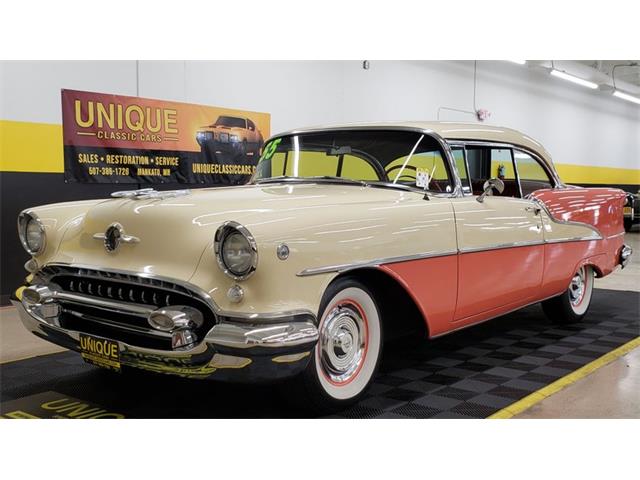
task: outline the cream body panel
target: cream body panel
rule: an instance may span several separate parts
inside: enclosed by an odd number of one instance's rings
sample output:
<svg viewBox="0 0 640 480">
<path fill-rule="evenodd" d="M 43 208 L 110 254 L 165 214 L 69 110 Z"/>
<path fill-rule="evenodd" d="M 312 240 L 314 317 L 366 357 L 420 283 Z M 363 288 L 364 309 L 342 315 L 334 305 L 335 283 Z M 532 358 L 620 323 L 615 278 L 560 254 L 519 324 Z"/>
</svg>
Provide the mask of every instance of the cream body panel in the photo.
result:
<svg viewBox="0 0 640 480">
<path fill-rule="evenodd" d="M 553 219 L 542 209 L 541 216 L 543 224 L 545 241 L 550 243 L 555 242 L 563 242 L 577 240 L 599 240 L 601 237 L 597 230 L 591 226 L 577 222 L 558 222 Z"/>
<path fill-rule="evenodd" d="M 46 243 L 44 251 L 37 256 L 33 257 L 39 267 L 50 261 L 56 256 L 61 240 L 69 228 L 81 224 L 85 214 L 89 209 L 106 200 L 88 200 L 86 201 L 81 201 L 44 205 L 28 209 L 25 211 L 34 213 L 43 224 L 46 236 Z"/>
<path fill-rule="evenodd" d="M 475 197 L 468 196 L 451 200 L 454 206 L 458 231 L 458 248 L 462 252 L 518 245 L 539 244 L 543 243 L 542 222 L 539 216 L 529 209 L 534 205 L 532 201 L 508 197 L 489 196 L 485 197 L 483 202 L 478 202 Z"/>
<path fill-rule="evenodd" d="M 454 218 L 450 199 L 432 196 L 427 202 L 422 194 L 395 189 L 306 183 L 232 187 L 193 190 L 190 195 L 164 199 L 113 199 L 90 205 L 85 214 L 75 209 L 76 219 L 68 224 L 55 251 L 46 251 L 43 260 L 158 275 L 193 284 L 208 293 L 222 310 L 251 313 L 272 313 L 298 309 L 317 311 L 324 290 L 336 272 L 302 277 L 296 275 L 306 269 L 363 262 L 429 253 L 456 253 L 456 240 Z M 258 244 L 258 264 L 256 273 L 245 281 L 237 282 L 226 276 L 219 268 L 213 253 L 213 238 L 218 226 L 231 219 L 248 228 Z M 138 244 L 121 244 L 116 252 L 107 252 L 101 240 L 92 237 L 97 233 L 102 233 L 114 222 L 120 223 L 126 234 L 140 238 Z M 228 288 L 237 283 L 245 290 L 244 300 L 238 304 L 229 303 L 226 295 Z M 276 257 L 276 247 L 285 242 L 290 248 L 290 257 L 283 261 Z"/>
</svg>

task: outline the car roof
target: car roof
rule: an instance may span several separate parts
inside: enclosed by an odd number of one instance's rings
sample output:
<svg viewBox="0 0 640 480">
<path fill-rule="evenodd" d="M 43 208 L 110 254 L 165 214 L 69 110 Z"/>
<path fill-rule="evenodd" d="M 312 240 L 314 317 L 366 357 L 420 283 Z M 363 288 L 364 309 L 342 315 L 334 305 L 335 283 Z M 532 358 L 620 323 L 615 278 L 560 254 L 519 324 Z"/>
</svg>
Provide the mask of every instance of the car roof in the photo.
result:
<svg viewBox="0 0 640 480">
<path fill-rule="evenodd" d="M 542 144 L 530 137 L 514 129 L 498 126 L 468 122 L 426 121 L 404 121 L 402 122 L 376 122 L 335 124 L 296 129 L 278 134 L 273 137 L 294 134 L 298 134 L 330 130 L 400 129 L 417 130 L 436 134 L 448 141 L 463 140 L 478 141 L 500 143 L 506 143 L 524 147 L 531 150 L 539 156 L 555 171 L 551 157 Z"/>
</svg>

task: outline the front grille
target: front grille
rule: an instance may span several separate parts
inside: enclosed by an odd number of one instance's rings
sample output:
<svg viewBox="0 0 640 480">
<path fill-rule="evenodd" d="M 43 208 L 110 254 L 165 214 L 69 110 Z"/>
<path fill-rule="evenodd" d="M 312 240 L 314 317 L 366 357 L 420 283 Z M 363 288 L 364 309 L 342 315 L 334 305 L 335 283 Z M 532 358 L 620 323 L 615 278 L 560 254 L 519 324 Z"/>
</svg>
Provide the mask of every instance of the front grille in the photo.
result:
<svg viewBox="0 0 640 480">
<path fill-rule="evenodd" d="M 143 305 L 153 309 L 181 305 L 186 305 L 197 309 L 203 314 L 204 324 L 195 331 L 200 339 L 211 329 L 216 322 L 215 314 L 205 300 L 196 293 L 181 285 L 164 280 L 136 275 L 57 265 L 44 267 L 38 274 L 55 289 L 75 294 L 139 306 Z M 148 325 L 146 317 L 90 305 L 82 305 L 69 301 L 60 300 L 63 310 L 60 321 L 62 327 L 119 340 L 132 345 L 160 349 L 171 350 L 171 339 L 169 334 L 155 330 Z"/>
</svg>

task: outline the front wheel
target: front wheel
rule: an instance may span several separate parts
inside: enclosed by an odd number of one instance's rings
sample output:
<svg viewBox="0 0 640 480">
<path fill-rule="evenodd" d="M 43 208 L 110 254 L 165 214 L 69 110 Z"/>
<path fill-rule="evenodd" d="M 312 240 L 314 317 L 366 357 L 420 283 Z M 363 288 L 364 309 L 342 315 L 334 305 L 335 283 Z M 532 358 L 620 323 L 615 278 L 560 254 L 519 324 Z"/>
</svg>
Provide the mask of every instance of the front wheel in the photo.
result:
<svg viewBox="0 0 640 480">
<path fill-rule="evenodd" d="M 582 266 L 574 275 L 567 290 L 562 294 L 542 302 L 543 309 L 547 317 L 552 321 L 563 324 L 576 322 L 581 320 L 587 314 L 591 299 L 593 290 L 595 274 L 593 268 L 589 266 Z"/>
<path fill-rule="evenodd" d="M 359 282 L 353 279 L 346 278 L 337 281 L 328 288 L 323 298 L 320 311 L 319 338 L 313 356 L 304 372 L 294 380 L 294 393 L 296 402 L 321 413 L 325 413 L 342 409 L 356 402 L 363 394 L 376 373 L 382 349 L 382 336 L 381 319 L 378 307 L 371 292 Z"/>
</svg>

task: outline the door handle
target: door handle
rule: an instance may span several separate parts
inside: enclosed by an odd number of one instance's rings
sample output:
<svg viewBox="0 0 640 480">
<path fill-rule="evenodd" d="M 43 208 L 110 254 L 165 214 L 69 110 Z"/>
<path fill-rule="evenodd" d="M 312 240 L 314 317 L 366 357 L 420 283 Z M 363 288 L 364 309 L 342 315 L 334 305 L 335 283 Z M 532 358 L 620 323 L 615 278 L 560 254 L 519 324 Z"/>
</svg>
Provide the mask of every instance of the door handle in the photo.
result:
<svg viewBox="0 0 640 480">
<path fill-rule="evenodd" d="M 534 213 L 534 215 L 539 215 L 541 211 L 541 208 L 538 206 L 527 206 L 526 208 L 525 206 L 525 211 Z"/>
</svg>

